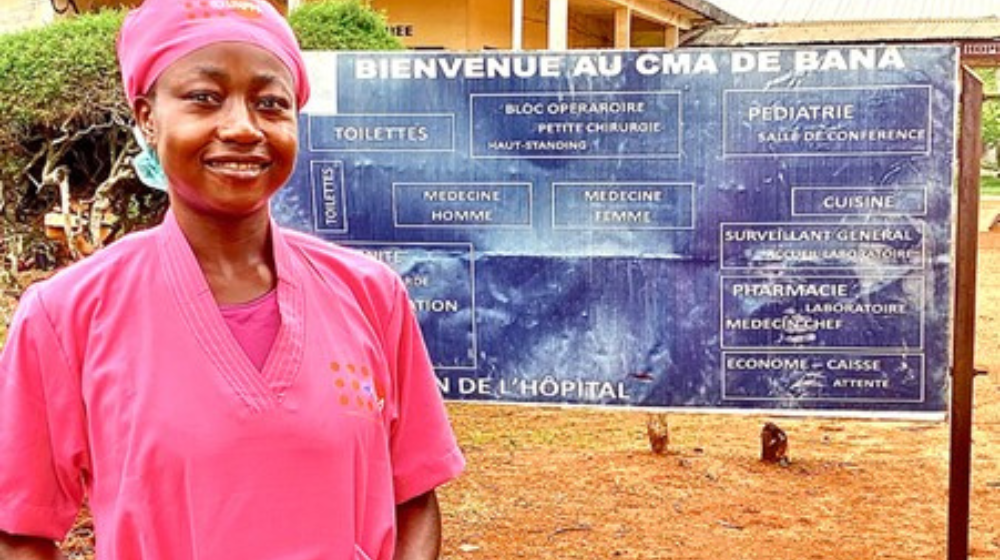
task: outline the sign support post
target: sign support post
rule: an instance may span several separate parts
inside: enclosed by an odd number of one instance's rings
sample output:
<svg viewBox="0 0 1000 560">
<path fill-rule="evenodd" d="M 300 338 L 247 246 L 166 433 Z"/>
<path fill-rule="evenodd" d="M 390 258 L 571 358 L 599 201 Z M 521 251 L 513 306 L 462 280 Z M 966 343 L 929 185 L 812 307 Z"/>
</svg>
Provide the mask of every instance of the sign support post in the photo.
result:
<svg viewBox="0 0 1000 560">
<path fill-rule="evenodd" d="M 958 145 L 960 167 L 958 184 L 957 235 L 955 257 L 955 305 L 953 319 L 953 356 L 950 425 L 951 429 L 948 537 L 948 560 L 968 560 L 969 545 L 971 455 L 974 378 L 976 374 L 974 360 L 975 323 L 976 316 L 975 303 L 978 230 L 979 181 L 981 145 L 981 124 L 982 84 L 972 72 L 965 68 L 961 71 L 960 135 Z"/>
</svg>

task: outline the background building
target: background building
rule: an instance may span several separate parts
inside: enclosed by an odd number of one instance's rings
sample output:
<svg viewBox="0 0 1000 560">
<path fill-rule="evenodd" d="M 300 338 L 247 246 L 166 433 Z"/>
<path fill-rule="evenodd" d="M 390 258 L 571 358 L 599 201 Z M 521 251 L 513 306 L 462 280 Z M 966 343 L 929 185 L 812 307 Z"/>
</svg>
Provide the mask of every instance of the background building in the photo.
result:
<svg viewBox="0 0 1000 560">
<path fill-rule="evenodd" d="M 4 17 L 0 17 L 0 33 L 5 33 L 49 23 L 54 20 L 56 14 L 50 0 L 0 0 L 0 13 Z"/>
<path fill-rule="evenodd" d="M 444 0 L 420 4 L 407 0 L 372 0 L 372 6 L 386 13 L 394 31 L 408 47 L 419 49 L 474 50 L 487 49 L 552 49 L 658 47 L 677 47 L 684 35 L 696 29 L 717 24 L 735 24 L 741 21 L 710 3 L 700 0 Z"/>
<path fill-rule="evenodd" d="M 394 34 L 409 48 L 450 50 L 675 47 L 682 43 L 685 35 L 700 28 L 717 24 L 735 24 L 742 21 L 704 0 L 438 0 L 419 2 L 408 0 L 369 0 L 372 6 L 386 14 Z M 110 7 L 139 5 L 140 0 L 0 0 L 0 33 L 48 23 L 59 17 Z M 302 0 L 271 0 L 280 10 L 294 9 Z M 189 0 L 197 2 L 212 0 Z"/>
</svg>

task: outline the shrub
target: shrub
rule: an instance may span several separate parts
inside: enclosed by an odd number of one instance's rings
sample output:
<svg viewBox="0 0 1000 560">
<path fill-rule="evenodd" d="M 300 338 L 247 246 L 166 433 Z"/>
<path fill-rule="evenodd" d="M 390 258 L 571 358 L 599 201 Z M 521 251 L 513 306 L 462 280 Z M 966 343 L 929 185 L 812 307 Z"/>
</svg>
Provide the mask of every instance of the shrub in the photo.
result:
<svg viewBox="0 0 1000 560">
<path fill-rule="evenodd" d="M 163 206 L 163 198 L 139 186 L 129 170 L 129 157 L 136 149 L 129 130 L 131 114 L 122 94 L 114 47 L 115 36 L 124 16 L 122 11 L 105 11 L 60 21 L 41 28 L 0 37 L 0 115 L 0 184 L 3 204 L 1 248 L 5 256 L 5 279 L 9 281 L 23 268 L 49 268 L 93 251 L 104 239 L 141 224 L 150 207 Z M 64 244 L 46 238 L 43 217 L 52 210 L 59 210 L 64 221 Z M 91 236 L 90 221 L 101 224 L 105 222 L 114 226 Z"/>
<path fill-rule="evenodd" d="M 289 20 L 304 50 L 396 50 L 404 48 L 399 40 L 390 33 L 384 14 L 375 11 L 359 0 L 326 1 L 302 4 L 290 14 Z"/>
<path fill-rule="evenodd" d="M 118 11 L 105 11 L 76 18 L 66 19 L 42 28 L 9 35 L 0 35 L 0 82 L 0 114 L 4 115 L 0 128 L 0 146 L 22 141 L 46 130 L 74 127 L 102 120 L 109 109 L 119 114 L 128 114 L 128 108 L 120 93 L 120 84 L 114 48 L 115 35 L 122 21 L 123 13 Z"/>
</svg>

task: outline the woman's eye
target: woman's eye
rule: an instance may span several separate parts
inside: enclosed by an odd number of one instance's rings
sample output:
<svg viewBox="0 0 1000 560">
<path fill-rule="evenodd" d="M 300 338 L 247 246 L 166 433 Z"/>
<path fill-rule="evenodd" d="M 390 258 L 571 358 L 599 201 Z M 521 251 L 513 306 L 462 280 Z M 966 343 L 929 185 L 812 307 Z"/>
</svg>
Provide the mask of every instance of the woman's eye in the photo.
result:
<svg viewBox="0 0 1000 560">
<path fill-rule="evenodd" d="M 291 106 L 290 102 L 284 98 L 276 96 L 263 96 L 258 101 L 258 106 L 264 110 L 275 111 L 286 110 L 290 108 Z"/>
<path fill-rule="evenodd" d="M 193 102 L 206 104 L 210 103 L 214 103 L 218 101 L 218 96 L 214 92 L 202 91 L 195 91 L 187 94 L 185 98 Z"/>
</svg>

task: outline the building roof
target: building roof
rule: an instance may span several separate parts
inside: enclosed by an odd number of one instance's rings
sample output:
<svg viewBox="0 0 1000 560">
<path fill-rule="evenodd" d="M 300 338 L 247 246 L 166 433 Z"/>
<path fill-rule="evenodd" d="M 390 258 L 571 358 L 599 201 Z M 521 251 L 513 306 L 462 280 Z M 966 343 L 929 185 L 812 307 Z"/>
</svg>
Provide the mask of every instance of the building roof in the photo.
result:
<svg viewBox="0 0 1000 560">
<path fill-rule="evenodd" d="M 968 19 L 988 17 L 1000 15 L 1000 0 L 751 0 L 709 0 L 723 9 L 748 22 L 769 23 L 800 21 L 833 21 L 914 19 L 927 20 L 963 18 Z"/>
<path fill-rule="evenodd" d="M 669 0 L 669 3 L 685 8 L 703 17 L 704 23 L 712 23 L 726 25 L 732 25 L 743 24 L 745 21 L 739 18 L 711 3 L 704 0 Z"/>
<path fill-rule="evenodd" d="M 971 19 L 929 19 L 907 20 L 790 22 L 778 24 L 721 25 L 696 29 L 681 39 L 684 46 L 729 46 L 733 47 L 809 43 L 840 43 L 959 41 L 1000 39 L 1000 17 Z"/>
</svg>

